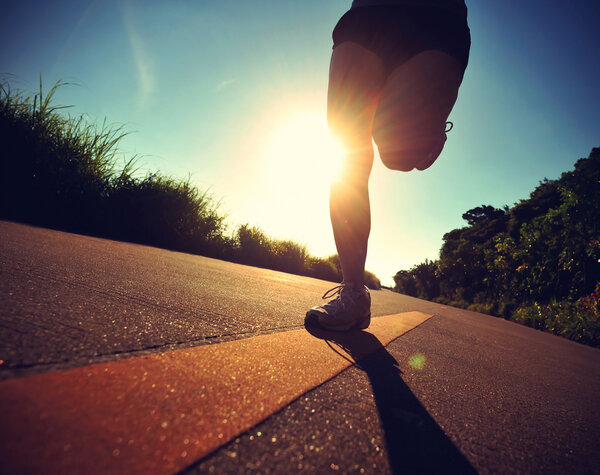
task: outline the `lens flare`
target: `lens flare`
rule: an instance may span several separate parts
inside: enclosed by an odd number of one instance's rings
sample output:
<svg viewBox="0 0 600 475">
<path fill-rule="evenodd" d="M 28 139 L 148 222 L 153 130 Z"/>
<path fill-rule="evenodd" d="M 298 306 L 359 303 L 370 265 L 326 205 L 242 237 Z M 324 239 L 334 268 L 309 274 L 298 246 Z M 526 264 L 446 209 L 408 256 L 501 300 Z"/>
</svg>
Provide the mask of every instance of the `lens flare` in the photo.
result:
<svg viewBox="0 0 600 475">
<path fill-rule="evenodd" d="M 422 370 L 425 366 L 426 362 L 426 358 L 425 355 L 421 353 L 418 353 L 410 357 L 409 362 L 409 366 L 414 369 L 418 370 Z"/>
<path fill-rule="evenodd" d="M 270 144 L 268 154 L 268 165 L 271 176 L 277 181 L 286 183 L 287 187 L 297 185 L 305 187 L 313 180 L 332 182 L 339 173 L 343 157 L 343 149 L 329 131 L 324 113 L 307 113 L 294 116 L 284 121 L 279 127 L 275 128 Z"/>
</svg>

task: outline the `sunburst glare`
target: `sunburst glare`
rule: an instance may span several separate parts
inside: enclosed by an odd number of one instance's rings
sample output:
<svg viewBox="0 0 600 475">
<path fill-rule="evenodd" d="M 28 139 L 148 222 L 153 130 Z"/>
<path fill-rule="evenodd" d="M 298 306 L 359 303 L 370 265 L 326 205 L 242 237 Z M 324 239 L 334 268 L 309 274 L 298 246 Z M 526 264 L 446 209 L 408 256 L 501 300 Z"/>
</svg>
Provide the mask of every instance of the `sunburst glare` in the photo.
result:
<svg viewBox="0 0 600 475">
<path fill-rule="evenodd" d="M 325 111 L 312 110 L 286 116 L 277 114 L 269 134 L 265 136 L 261 176 L 262 188 L 253 198 L 256 208 L 253 212 L 268 232 L 279 237 L 291 237 L 308 245 L 310 250 L 317 256 L 335 252 L 331 235 L 326 231 L 330 229 L 328 205 L 330 186 L 340 171 L 344 151 L 328 130 Z"/>
<path fill-rule="evenodd" d="M 268 156 L 268 175 L 273 181 L 285 183 L 288 190 L 306 186 L 316 182 L 330 184 L 340 171 L 343 154 L 343 150 L 338 141 L 333 137 L 328 129 L 324 113 L 315 113 L 297 114 L 284 121 L 274 131 L 269 143 Z"/>
</svg>

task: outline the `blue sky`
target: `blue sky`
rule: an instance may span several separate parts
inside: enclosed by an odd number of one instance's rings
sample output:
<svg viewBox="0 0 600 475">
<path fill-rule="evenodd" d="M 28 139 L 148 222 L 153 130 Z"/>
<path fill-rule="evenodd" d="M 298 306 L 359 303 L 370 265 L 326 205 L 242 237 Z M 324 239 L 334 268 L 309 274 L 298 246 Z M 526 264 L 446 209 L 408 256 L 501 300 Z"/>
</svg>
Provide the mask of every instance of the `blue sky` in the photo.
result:
<svg viewBox="0 0 600 475">
<path fill-rule="evenodd" d="M 70 114 L 88 114 L 91 120 L 123 124 L 132 132 L 122 144 L 124 157 L 139 154 L 140 172 L 158 170 L 191 180 L 203 189 L 210 188 L 233 226 L 247 222 L 259 226 L 273 236 L 304 242 L 315 256 L 336 252 L 328 220 L 325 103 L 332 28 L 351 0 L 255 0 L 146 1 L 128 0 L 34 2 L 25 0 L 4 7 L 0 23 L 0 71 L 15 89 L 34 91 L 41 71 L 47 88 L 59 79 L 79 84 L 60 89 L 56 102 L 75 105 Z M 444 232 L 463 225 L 461 214 L 480 204 L 511 205 L 528 195 L 542 178 L 556 178 L 600 143 L 600 36 L 596 31 L 600 18 L 600 6 L 596 0 L 502 1 L 490 0 L 467 1 L 472 38 L 471 60 L 451 119 L 455 124 L 441 158 L 427 172 L 395 173 L 376 163 L 371 180 L 373 222 L 367 266 L 389 285 L 395 272 L 438 256 Z"/>
</svg>

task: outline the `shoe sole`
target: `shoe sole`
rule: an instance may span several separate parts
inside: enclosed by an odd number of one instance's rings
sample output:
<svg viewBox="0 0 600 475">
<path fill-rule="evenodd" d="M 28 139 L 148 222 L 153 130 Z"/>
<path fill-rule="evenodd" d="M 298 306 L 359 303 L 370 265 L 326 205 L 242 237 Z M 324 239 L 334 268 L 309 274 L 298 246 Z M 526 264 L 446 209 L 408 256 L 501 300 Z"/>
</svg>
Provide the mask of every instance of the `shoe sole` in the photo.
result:
<svg viewBox="0 0 600 475">
<path fill-rule="evenodd" d="M 355 323 L 341 326 L 326 326 L 322 324 L 319 320 L 319 313 L 310 311 L 306 313 L 305 321 L 305 325 L 313 326 L 325 330 L 343 332 L 354 330 L 362 330 L 368 328 L 370 324 L 371 320 L 371 315 L 370 313 L 365 317 L 361 320 Z"/>
</svg>

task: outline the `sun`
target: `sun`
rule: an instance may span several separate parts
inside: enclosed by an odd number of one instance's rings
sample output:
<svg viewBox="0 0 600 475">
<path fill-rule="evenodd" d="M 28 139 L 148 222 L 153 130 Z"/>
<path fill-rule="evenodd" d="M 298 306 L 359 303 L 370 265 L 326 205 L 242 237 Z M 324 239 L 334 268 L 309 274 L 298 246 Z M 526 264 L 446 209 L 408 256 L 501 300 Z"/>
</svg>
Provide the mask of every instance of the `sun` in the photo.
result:
<svg viewBox="0 0 600 475">
<path fill-rule="evenodd" d="M 328 189 L 330 184 L 340 172 L 343 155 L 343 149 L 330 132 L 327 126 L 325 113 L 302 113 L 291 116 L 275 127 L 269 142 L 267 154 L 267 174 L 274 181 L 284 182 L 289 187 L 307 186 L 318 181 L 326 184 Z"/>
<path fill-rule="evenodd" d="M 308 245 L 309 251 L 315 255 L 322 255 L 334 253 L 329 216 L 329 193 L 331 185 L 340 172 L 344 153 L 342 148 L 330 133 L 327 125 L 325 113 L 318 110 L 287 115 L 276 114 L 264 138 L 260 174 L 260 181 L 255 184 L 255 192 L 250 198 L 254 206 L 253 219 L 273 237 L 289 239 Z"/>
</svg>

